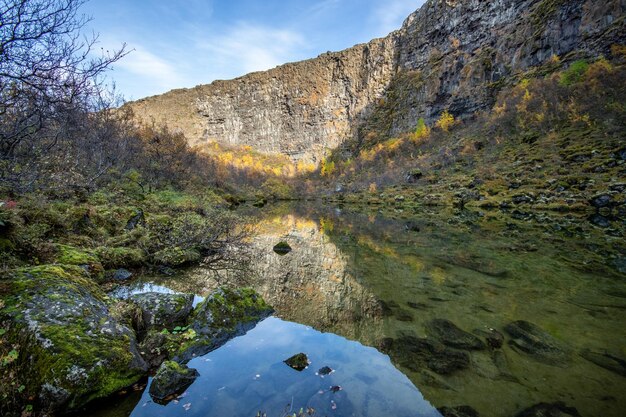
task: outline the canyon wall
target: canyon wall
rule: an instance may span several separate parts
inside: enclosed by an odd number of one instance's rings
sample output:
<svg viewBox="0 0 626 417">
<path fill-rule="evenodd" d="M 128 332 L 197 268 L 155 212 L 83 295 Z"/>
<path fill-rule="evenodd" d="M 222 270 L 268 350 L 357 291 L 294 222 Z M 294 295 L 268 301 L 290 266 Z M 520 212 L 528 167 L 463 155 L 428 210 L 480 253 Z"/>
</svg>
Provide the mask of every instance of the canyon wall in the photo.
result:
<svg viewBox="0 0 626 417">
<path fill-rule="evenodd" d="M 421 116 L 431 124 L 445 108 L 457 117 L 465 118 L 492 105 L 498 90 L 518 74 L 554 61 L 554 55 L 564 62 L 610 54 L 610 45 L 626 43 L 625 0 L 430 0 L 420 9 L 407 18 L 401 29 L 385 37 L 339 52 L 327 53 L 313 59 L 284 65 L 268 71 L 249 74 L 240 78 L 170 92 L 128 104 L 139 122 L 167 125 L 170 129 L 183 132 L 192 145 L 202 145 L 212 141 L 235 146 L 247 145 L 261 152 L 286 154 L 294 160 L 317 163 L 331 150 L 352 139 L 362 141 L 370 131 L 384 137 L 413 129 Z"/>
</svg>

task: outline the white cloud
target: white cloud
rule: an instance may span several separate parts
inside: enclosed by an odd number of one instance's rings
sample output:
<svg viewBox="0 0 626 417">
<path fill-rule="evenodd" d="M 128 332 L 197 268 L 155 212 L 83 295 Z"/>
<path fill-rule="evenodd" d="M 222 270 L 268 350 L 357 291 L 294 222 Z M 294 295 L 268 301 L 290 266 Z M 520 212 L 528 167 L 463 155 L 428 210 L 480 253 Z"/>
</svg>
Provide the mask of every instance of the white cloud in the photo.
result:
<svg viewBox="0 0 626 417">
<path fill-rule="evenodd" d="M 164 58 L 159 57 L 155 53 L 148 51 L 145 47 L 137 45 L 129 45 L 133 50 L 123 59 L 116 64 L 117 67 L 132 74 L 140 76 L 145 80 L 147 84 L 152 83 L 158 90 L 174 88 L 181 85 L 182 80 L 176 70 L 175 66 Z"/>
<path fill-rule="evenodd" d="M 291 60 L 295 53 L 307 44 L 299 33 L 285 29 L 275 29 L 251 24 L 244 22 L 239 22 L 226 32 L 199 43 L 198 47 L 211 52 L 210 58 L 207 58 L 207 63 L 214 68 L 215 73 L 228 73 L 227 76 L 233 76 L 235 71 L 242 75 L 249 72 L 266 70 Z"/>
<path fill-rule="evenodd" d="M 412 13 L 423 5 L 426 0 L 385 0 L 377 7 L 373 10 L 372 20 L 377 23 L 379 36 L 384 36 L 391 32 L 400 28 L 404 20 Z"/>
</svg>

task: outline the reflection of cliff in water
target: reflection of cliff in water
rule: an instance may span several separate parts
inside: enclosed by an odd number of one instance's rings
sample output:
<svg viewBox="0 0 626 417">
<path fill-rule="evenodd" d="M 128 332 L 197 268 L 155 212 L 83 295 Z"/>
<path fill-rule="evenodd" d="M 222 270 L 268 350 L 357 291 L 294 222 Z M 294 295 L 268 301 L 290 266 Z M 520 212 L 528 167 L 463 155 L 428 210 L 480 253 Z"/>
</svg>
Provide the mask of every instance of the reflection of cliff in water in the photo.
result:
<svg viewBox="0 0 626 417">
<path fill-rule="evenodd" d="M 359 283 L 345 268 L 349 260 L 325 234 L 319 223 L 292 215 L 280 215 L 259 221 L 255 235 L 251 241 L 250 263 L 248 271 L 234 272 L 221 276 L 218 281 L 253 286 L 276 310 L 276 315 L 287 320 L 311 326 L 321 331 L 328 331 L 371 345 L 383 336 L 381 332 L 382 306 L 371 293 Z M 197 268 L 190 271 L 184 281 L 195 284 L 195 288 L 209 288 L 216 283 L 215 272 Z M 279 255 L 271 249 L 280 242 L 287 242 L 293 251 L 285 255 Z"/>
</svg>

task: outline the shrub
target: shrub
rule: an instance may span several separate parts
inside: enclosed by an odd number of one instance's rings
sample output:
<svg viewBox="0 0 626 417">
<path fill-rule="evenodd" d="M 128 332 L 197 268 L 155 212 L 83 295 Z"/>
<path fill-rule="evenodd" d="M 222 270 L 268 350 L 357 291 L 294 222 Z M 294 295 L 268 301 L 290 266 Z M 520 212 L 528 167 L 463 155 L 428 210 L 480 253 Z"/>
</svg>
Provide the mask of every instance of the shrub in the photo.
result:
<svg viewBox="0 0 626 417">
<path fill-rule="evenodd" d="M 453 115 L 447 110 L 444 110 L 440 117 L 435 124 L 438 128 L 445 132 L 448 132 L 451 127 L 455 124 L 455 119 Z"/>
<path fill-rule="evenodd" d="M 416 129 L 413 134 L 412 133 L 411 139 L 416 142 L 426 137 L 430 134 L 430 129 L 426 124 L 423 118 L 419 118 Z"/>
<path fill-rule="evenodd" d="M 589 67 L 589 64 L 584 60 L 578 60 L 571 64 L 568 69 L 562 72 L 561 77 L 559 82 L 563 86 L 570 86 L 573 84 L 580 82 L 583 78 Z"/>
</svg>

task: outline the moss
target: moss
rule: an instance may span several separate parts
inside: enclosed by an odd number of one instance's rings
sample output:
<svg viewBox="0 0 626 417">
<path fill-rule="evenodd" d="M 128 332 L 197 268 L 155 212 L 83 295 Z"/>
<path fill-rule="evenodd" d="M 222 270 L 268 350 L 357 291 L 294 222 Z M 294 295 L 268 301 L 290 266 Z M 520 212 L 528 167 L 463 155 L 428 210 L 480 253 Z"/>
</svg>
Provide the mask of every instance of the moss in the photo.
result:
<svg viewBox="0 0 626 417">
<path fill-rule="evenodd" d="M 91 250 L 81 249 L 67 245 L 57 245 L 58 254 L 55 260 L 56 263 L 66 265 L 73 265 L 85 267 L 90 275 L 94 280 L 99 281 L 104 277 L 104 268 L 96 255 Z"/>
<path fill-rule="evenodd" d="M 132 267 L 139 266 L 145 263 L 147 259 L 143 251 L 137 248 L 119 247 L 98 247 L 95 251 L 104 266 L 107 268 Z"/>
<path fill-rule="evenodd" d="M 109 313 L 108 306 L 111 301 L 80 267 L 69 265 L 44 265 L 10 271 L 1 281 L 7 288 L 3 297 L 4 306 L 0 311 L 0 321 L 8 319 L 14 323 L 15 329 L 10 344 L 18 346 L 20 366 L 17 371 L 30 396 L 37 397 L 43 407 L 62 407 L 70 409 L 78 407 L 95 398 L 104 397 L 136 381 L 143 371 L 131 363 L 135 360 L 132 349 L 134 335 L 130 330 L 118 327 Z"/>
<path fill-rule="evenodd" d="M 154 262 L 161 265 L 176 266 L 181 266 L 190 263 L 199 262 L 202 258 L 202 257 L 199 251 L 194 249 L 185 249 L 177 247 L 163 249 L 151 255 Z"/>
</svg>

